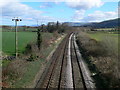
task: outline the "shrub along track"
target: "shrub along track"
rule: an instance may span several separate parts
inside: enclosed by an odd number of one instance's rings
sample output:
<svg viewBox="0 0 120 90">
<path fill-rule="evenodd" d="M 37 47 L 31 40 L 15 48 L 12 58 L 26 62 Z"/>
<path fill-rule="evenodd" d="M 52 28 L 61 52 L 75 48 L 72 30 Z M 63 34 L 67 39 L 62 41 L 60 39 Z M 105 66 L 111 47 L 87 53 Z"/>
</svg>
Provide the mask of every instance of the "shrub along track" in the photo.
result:
<svg viewBox="0 0 120 90">
<path fill-rule="evenodd" d="M 78 88 L 82 88 L 86 89 L 87 88 L 86 84 L 91 80 L 87 79 L 89 78 L 87 77 L 82 76 L 84 75 L 81 69 L 80 62 L 79 57 L 77 53 L 78 53 L 76 49 L 75 40 L 75 35 L 70 33 L 63 39 L 63 40 L 60 44 L 59 46 L 54 53 L 50 61 L 51 61 L 50 65 L 48 67 L 45 71 L 44 73 L 37 84 L 35 88 L 47 88 L 45 89 L 54 88 L 58 89 L 63 88 L 74 88 L 72 89 Z M 87 87 L 90 88 L 92 87 Z M 84 69 L 83 67 L 82 69 Z"/>
</svg>

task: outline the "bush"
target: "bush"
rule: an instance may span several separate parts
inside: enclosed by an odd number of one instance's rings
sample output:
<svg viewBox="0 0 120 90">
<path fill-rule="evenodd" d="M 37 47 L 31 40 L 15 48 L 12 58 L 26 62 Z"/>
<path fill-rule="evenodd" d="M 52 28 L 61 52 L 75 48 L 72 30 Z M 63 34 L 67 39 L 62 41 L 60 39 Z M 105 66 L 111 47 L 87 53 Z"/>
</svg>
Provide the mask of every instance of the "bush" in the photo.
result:
<svg viewBox="0 0 120 90">
<path fill-rule="evenodd" d="M 42 39 L 40 29 L 38 29 L 37 34 L 37 45 L 39 50 L 40 50 Z M 43 29 L 42 27 L 41 29 Z"/>
<path fill-rule="evenodd" d="M 56 38 L 60 37 L 59 36 L 58 32 L 56 30 L 54 33 L 53 31 L 53 36 Z"/>
<path fill-rule="evenodd" d="M 82 32 L 81 32 L 78 37 L 78 40 L 81 42 L 82 46 L 83 48 L 84 46 L 84 50 L 85 49 L 87 54 L 95 57 L 100 56 L 104 56 L 106 52 L 101 45 L 100 42 L 96 41 L 95 39 L 91 39 L 88 35 Z"/>
<path fill-rule="evenodd" d="M 29 45 L 28 43 L 25 49 L 25 52 L 23 53 L 27 54 L 32 52 L 32 46 L 30 42 Z"/>
<path fill-rule="evenodd" d="M 38 58 L 37 57 L 35 54 L 33 54 L 35 55 L 31 54 L 29 58 L 28 57 L 27 61 L 33 61 Z"/>
</svg>

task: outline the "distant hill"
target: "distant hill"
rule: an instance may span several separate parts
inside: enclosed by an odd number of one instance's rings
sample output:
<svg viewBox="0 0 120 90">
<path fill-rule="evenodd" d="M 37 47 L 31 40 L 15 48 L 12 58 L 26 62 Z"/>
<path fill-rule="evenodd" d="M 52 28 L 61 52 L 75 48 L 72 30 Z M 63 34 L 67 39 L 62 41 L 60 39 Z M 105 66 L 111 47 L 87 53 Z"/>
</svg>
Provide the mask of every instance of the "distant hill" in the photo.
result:
<svg viewBox="0 0 120 90">
<path fill-rule="evenodd" d="M 97 23 L 90 23 L 82 25 L 82 26 L 87 27 L 100 28 L 109 28 L 118 27 L 118 20 L 120 20 L 120 17 L 119 19 L 117 18 L 118 19 L 109 20 Z"/>
<path fill-rule="evenodd" d="M 66 24 L 70 26 L 81 26 L 85 24 L 87 23 L 85 23 L 73 22 L 63 22 Z"/>
<path fill-rule="evenodd" d="M 77 22 L 63 22 L 69 25 L 70 26 L 80 26 L 87 27 L 100 28 L 109 28 L 118 27 L 118 20 L 120 20 L 120 17 L 119 19 L 117 18 L 118 19 L 108 20 L 101 22 L 95 22 L 87 23 L 83 23 L 79 22 L 81 23 Z"/>
</svg>

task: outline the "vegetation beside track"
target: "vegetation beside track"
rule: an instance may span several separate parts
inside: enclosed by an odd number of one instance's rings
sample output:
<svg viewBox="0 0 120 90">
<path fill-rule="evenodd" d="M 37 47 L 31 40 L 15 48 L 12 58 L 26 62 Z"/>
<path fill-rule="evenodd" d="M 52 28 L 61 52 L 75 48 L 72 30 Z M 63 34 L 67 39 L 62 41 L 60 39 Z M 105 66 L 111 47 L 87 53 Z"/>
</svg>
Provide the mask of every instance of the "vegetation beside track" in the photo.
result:
<svg viewBox="0 0 120 90">
<path fill-rule="evenodd" d="M 89 67 L 93 74 L 93 78 L 95 79 L 97 83 L 97 87 L 100 88 L 119 88 L 120 86 L 119 82 L 120 83 L 119 79 L 120 77 L 119 68 L 118 66 L 120 62 L 119 63 L 118 56 L 118 34 L 113 34 L 98 32 L 90 32 L 89 30 L 89 33 L 84 32 L 80 32 L 78 35 L 78 39 L 77 40 L 81 50 L 82 54 L 84 58 L 88 64 Z"/>
<path fill-rule="evenodd" d="M 62 36 L 58 34 L 52 33 L 44 33 L 42 36 L 43 42 L 42 42 L 40 51 L 37 50 L 36 45 L 35 43 L 31 43 L 29 44 L 32 48 L 29 53 L 26 53 L 26 55 L 23 55 L 18 58 L 18 60 L 15 60 L 8 62 L 7 59 L 5 63 L 5 59 L 3 63 L 4 64 L 3 67 L 3 79 L 4 87 L 12 87 L 17 88 L 30 87 L 28 86 L 33 87 L 31 84 L 33 82 L 36 75 L 39 70 L 43 70 L 42 69 L 47 63 L 46 59 L 47 57 L 50 53 L 60 42 L 63 38 L 63 34 Z"/>
</svg>

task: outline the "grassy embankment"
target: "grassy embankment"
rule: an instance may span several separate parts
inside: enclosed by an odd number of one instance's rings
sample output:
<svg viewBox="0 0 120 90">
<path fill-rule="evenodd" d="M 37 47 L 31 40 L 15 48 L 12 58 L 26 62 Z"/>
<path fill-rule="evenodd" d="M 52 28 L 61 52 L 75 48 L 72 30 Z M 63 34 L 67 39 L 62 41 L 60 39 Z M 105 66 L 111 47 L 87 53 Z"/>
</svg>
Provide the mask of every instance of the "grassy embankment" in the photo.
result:
<svg viewBox="0 0 120 90">
<path fill-rule="evenodd" d="M 59 44 L 62 39 L 61 37 L 61 40 L 57 41 L 58 42 L 54 42 L 48 47 L 44 48 L 41 52 L 41 58 L 40 59 L 28 64 L 27 69 L 27 71 L 22 78 L 22 79 L 17 81 L 14 86 L 17 87 L 22 87 L 20 86 L 25 87 L 28 85 L 28 86 L 31 85 L 32 82 L 34 79 L 39 70 L 41 70 L 41 71 L 46 67 L 49 62 L 50 61 L 46 61 L 47 56 L 48 56 L 53 49 Z M 29 86 L 31 87 L 33 86 Z"/>
<path fill-rule="evenodd" d="M 106 88 L 104 87 L 108 88 L 111 88 L 120 87 L 119 80 L 118 80 L 120 76 L 119 70 L 118 67 L 119 63 L 118 58 L 118 34 L 110 34 L 106 32 L 107 33 L 103 32 L 91 32 L 87 33 L 83 32 L 80 32 L 78 36 L 78 44 L 79 42 L 82 50 L 83 56 L 86 60 L 89 65 L 88 65 L 93 73 L 97 73 L 96 74 L 94 77 L 97 81 L 95 82 L 98 82 L 97 85 L 100 89 L 100 87 Z"/>
<path fill-rule="evenodd" d="M 18 37 L 19 45 L 18 43 L 19 53 L 21 54 L 18 60 L 13 60 L 11 61 L 7 60 L 3 60 L 3 86 L 6 87 L 13 87 L 17 88 L 24 87 L 29 87 L 27 86 L 34 87 L 30 84 L 33 83 L 35 77 L 39 70 L 40 71 L 42 72 L 42 69 L 47 65 L 48 61 L 46 61 L 47 56 L 48 56 L 53 49 L 58 45 L 63 38 L 61 35 L 54 33 L 42 33 L 42 40 L 41 49 L 39 52 L 36 45 L 36 33 L 34 32 L 18 32 Z M 14 54 L 14 32 L 3 32 L 3 43 L 1 43 L 5 46 L 3 46 L 3 50 L 6 54 L 10 55 Z M 21 53 L 24 52 L 26 50 L 26 46 L 29 45 L 31 47 L 29 53 L 28 51 L 25 55 Z M 29 59 L 30 61 L 27 60 Z"/>
</svg>

